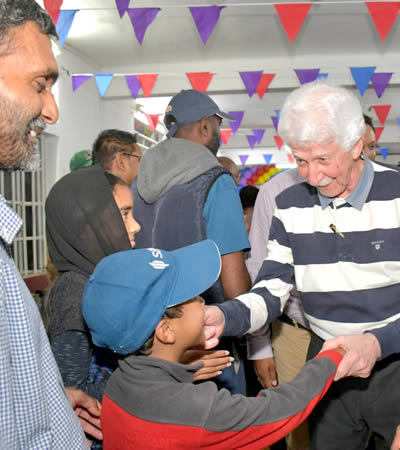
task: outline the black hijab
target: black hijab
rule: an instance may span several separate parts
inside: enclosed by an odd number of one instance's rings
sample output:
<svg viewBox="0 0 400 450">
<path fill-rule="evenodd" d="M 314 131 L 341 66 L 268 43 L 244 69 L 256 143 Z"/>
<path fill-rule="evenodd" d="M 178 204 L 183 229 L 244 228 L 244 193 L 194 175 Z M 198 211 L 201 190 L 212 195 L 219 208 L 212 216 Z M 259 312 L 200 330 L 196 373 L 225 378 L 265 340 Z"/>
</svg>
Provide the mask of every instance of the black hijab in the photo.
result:
<svg viewBox="0 0 400 450">
<path fill-rule="evenodd" d="M 94 166 L 69 173 L 58 181 L 51 190 L 46 201 L 45 209 L 46 213 L 47 241 L 51 259 L 59 272 L 73 271 L 88 276 L 92 273 L 96 264 L 104 257 L 116 252 L 130 249 L 131 245 L 119 210 L 114 200 L 111 187 L 104 174 L 103 168 L 99 165 Z"/>
</svg>

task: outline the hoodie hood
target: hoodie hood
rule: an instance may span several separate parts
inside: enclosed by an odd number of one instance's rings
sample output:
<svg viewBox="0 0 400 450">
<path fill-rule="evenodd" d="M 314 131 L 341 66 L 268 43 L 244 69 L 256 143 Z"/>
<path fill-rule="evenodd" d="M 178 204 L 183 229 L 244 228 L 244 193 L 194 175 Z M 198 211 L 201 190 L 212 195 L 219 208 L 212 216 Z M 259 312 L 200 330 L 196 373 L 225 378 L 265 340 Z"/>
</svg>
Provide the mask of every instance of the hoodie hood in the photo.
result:
<svg viewBox="0 0 400 450">
<path fill-rule="evenodd" d="M 146 203 L 154 203 L 162 197 L 174 187 L 191 181 L 216 166 L 221 166 L 214 155 L 203 145 L 185 139 L 175 138 L 166 140 L 146 151 L 141 161 L 137 178 L 137 189 L 139 194 Z"/>
</svg>

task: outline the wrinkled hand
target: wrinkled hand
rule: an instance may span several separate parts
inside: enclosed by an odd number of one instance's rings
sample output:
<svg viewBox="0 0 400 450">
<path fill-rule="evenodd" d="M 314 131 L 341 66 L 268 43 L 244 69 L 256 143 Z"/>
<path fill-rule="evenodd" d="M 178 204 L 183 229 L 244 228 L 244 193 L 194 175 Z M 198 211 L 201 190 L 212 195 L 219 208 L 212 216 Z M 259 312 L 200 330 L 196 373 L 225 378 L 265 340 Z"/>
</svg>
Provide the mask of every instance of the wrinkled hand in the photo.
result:
<svg viewBox="0 0 400 450">
<path fill-rule="evenodd" d="M 395 436 L 391 446 L 391 449 L 389 450 L 399 450 L 400 448 L 400 424 L 398 427 L 397 425 Z"/>
<path fill-rule="evenodd" d="M 332 349 L 339 347 L 344 349 L 346 353 L 337 370 L 334 380 L 336 381 L 344 377 L 349 376 L 367 378 L 370 374 L 377 360 L 381 354 L 381 350 L 380 345 L 376 337 L 371 333 L 366 333 L 362 335 L 351 335 L 339 336 L 334 339 L 327 340 L 322 347 L 321 351 Z"/>
<path fill-rule="evenodd" d="M 204 326 L 205 340 L 204 349 L 210 349 L 214 347 L 219 343 L 219 339 L 221 336 L 225 326 L 225 317 L 221 309 L 214 305 L 205 305 L 205 315 Z"/>
<path fill-rule="evenodd" d="M 101 410 L 101 405 L 99 401 L 80 390 L 70 387 L 66 387 L 65 389 L 75 413 L 79 419 L 84 432 L 97 439 L 102 440 L 103 436 L 101 430 L 100 416 Z M 90 440 L 88 445 L 91 445 Z"/>
<path fill-rule="evenodd" d="M 216 377 L 221 374 L 223 369 L 230 367 L 234 359 L 230 356 L 228 351 L 224 350 L 216 350 L 212 351 L 200 350 L 187 350 L 181 359 L 182 364 L 194 364 L 201 361 L 203 363 L 203 367 L 196 372 L 194 377 L 194 381 L 204 380 Z"/>
<path fill-rule="evenodd" d="M 253 361 L 254 370 L 257 376 L 258 380 L 263 388 L 272 388 L 278 386 L 278 378 L 277 376 L 275 362 L 273 357 L 271 357 Z"/>
</svg>

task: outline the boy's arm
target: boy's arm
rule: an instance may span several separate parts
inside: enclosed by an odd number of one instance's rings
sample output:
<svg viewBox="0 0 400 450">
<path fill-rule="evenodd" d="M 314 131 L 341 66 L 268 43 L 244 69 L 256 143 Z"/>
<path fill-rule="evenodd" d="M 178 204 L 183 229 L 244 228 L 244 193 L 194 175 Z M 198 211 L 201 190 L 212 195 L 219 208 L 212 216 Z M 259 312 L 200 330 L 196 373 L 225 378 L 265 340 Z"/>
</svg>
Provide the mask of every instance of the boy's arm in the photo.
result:
<svg viewBox="0 0 400 450">
<path fill-rule="evenodd" d="M 313 360 L 309 361 L 293 381 L 289 383 L 285 383 L 276 388 L 262 390 L 257 398 L 250 398 L 238 395 L 233 396 L 226 390 L 219 391 L 211 408 L 205 425 L 203 445 L 218 448 L 239 448 L 249 446 L 260 448 L 268 446 L 278 441 L 304 421 L 331 385 L 337 368 L 343 357 L 343 351 L 330 350 L 321 353 Z"/>
</svg>

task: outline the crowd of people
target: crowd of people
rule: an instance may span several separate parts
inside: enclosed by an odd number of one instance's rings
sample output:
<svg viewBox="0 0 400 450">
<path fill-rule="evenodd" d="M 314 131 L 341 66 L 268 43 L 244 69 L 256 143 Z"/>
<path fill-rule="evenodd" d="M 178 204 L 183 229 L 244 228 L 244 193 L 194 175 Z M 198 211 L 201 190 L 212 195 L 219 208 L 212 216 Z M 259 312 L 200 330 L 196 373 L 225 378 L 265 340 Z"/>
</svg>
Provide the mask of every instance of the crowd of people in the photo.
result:
<svg viewBox="0 0 400 450">
<path fill-rule="evenodd" d="M 134 133 L 113 129 L 104 130 L 95 138 L 92 150 L 77 151 L 70 160 L 70 172 L 52 186 L 45 205 L 48 252 L 55 274 L 47 302 L 47 328 L 12 259 L 11 246 L 23 223 L 0 194 L 0 318 L 1 322 L 0 449 L 162 448 L 265 448 L 284 438 L 289 450 L 400 449 L 400 391 L 396 388 L 400 367 L 399 348 L 400 318 L 400 174 L 397 168 L 377 162 L 373 121 L 362 113 L 360 102 L 351 91 L 319 81 L 299 87 L 288 96 L 280 114 L 279 133 L 294 155 L 298 168 L 284 172 L 261 187 L 238 190 L 241 173 L 230 158 L 217 158 L 222 119 L 236 120 L 207 95 L 193 89 L 181 91 L 171 98 L 164 117 L 168 138 L 142 154 Z M 58 35 L 49 14 L 32 0 L 4 0 L 0 2 L 0 169 L 5 170 L 32 170 L 37 164 L 36 138 L 46 127 L 59 119 L 51 89 L 59 74 L 50 41 Z M 245 359 L 253 360 L 260 391 L 257 397 L 246 396 Z M 242 353 L 243 335 L 247 340 L 247 356 Z"/>
</svg>

